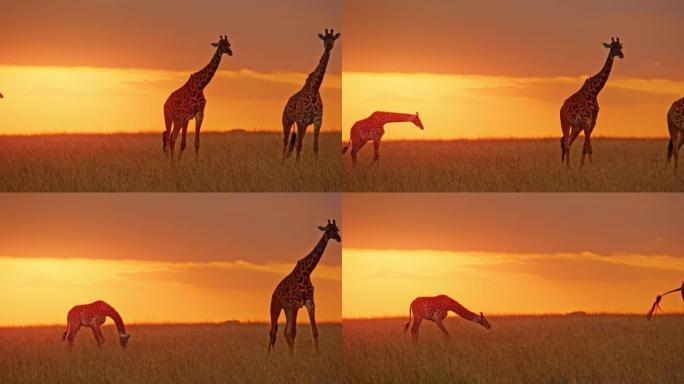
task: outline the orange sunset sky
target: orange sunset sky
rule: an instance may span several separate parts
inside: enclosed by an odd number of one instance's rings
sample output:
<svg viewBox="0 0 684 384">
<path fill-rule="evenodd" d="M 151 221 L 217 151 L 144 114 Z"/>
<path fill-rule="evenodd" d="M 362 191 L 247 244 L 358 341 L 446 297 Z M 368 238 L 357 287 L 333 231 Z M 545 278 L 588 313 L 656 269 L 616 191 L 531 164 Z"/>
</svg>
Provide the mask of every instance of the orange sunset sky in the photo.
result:
<svg viewBox="0 0 684 384">
<path fill-rule="evenodd" d="M 657 294 L 680 287 L 684 278 L 684 244 L 681 240 L 681 216 L 678 210 L 684 203 L 684 196 L 678 194 L 344 194 L 343 209 L 345 242 L 343 260 L 343 317 L 408 316 L 409 303 L 416 297 L 448 294 L 473 311 L 496 314 L 591 312 L 614 312 L 646 314 Z M 683 313 L 684 307 L 680 294 L 666 296 L 661 304 L 664 313 Z"/>
<path fill-rule="evenodd" d="M 0 35 L 0 91 L 4 96 L 0 105 L 0 134 L 19 134 L 77 132 L 157 132 L 163 130 L 162 106 L 169 94 L 184 84 L 190 74 L 204 67 L 216 51 L 210 44 L 217 41 L 221 33 L 227 35 L 234 53 L 233 57 L 223 56 L 217 74 L 205 90 L 207 101 L 203 130 L 211 131 L 236 129 L 281 131 L 282 110 L 288 98 L 302 87 L 307 75 L 317 66 L 323 50 L 323 44 L 316 34 L 327 28 L 341 29 L 340 1 L 297 0 L 285 2 L 273 0 L 241 1 L 138 1 L 132 0 L 83 2 L 57 0 L 53 1 L 24 1 L 3 3 L 0 20 L 4 32 Z M 324 104 L 323 131 L 339 131 L 341 115 L 341 51 L 342 37 L 333 49 L 321 91 Z"/>
<path fill-rule="evenodd" d="M 599 97 L 601 109 L 594 136 L 663 137 L 667 135 L 666 114 L 672 103 L 684 95 L 684 50 L 680 49 L 684 28 L 681 17 L 684 12 L 684 3 L 676 0 L 601 2 L 586 0 L 567 2 L 537 0 L 503 1 L 380 0 L 376 1 L 344 0 L 343 5 L 343 22 L 346 40 L 343 50 L 343 139 L 347 139 L 351 125 L 377 109 L 409 113 L 420 112 L 425 132 L 409 124 L 390 125 L 384 139 L 430 139 L 504 137 L 560 137 L 559 110 L 564 100 L 579 89 L 587 77 L 599 72 L 609 52 L 601 45 L 615 35 L 624 43 L 624 60 L 616 59 L 610 79 Z"/>
<path fill-rule="evenodd" d="M 63 324 L 68 310 L 74 305 L 102 299 L 113 305 L 127 322 L 217 322 L 233 319 L 244 321 L 268 321 L 271 295 L 276 286 L 293 268 L 297 260 L 307 255 L 323 235 L 317 228 L 329 219 L 340 221 L 340 200 L 335 194 L 293 194 L 202 194 L 202 199 L 192 194 L 1 194 L 0 201 L 3 214 L 0 237 L 0 307 L 12 309 L 0 311 L 0 325 L 47 324 Z M 311 276 L 316 290 L 316 314 L 319 321 L 339 321 L 341 317 L 341 243 L 330 241 L 320 263 Z M 301 322 L 308 322 L 308 316 L 300 316 Z"/>
</svg>

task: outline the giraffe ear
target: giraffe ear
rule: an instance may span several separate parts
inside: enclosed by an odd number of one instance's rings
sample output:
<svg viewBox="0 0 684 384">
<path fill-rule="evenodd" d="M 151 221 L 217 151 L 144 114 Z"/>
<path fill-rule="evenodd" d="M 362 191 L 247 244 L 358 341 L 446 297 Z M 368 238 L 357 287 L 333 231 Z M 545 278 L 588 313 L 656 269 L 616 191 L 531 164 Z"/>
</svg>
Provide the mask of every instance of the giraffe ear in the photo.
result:
<svg viewBox="0 0 684 384">
<path fill-rule="evenodd" d="M 610 48 L 611 45 L 606 43 L 603 43 L 604 47 L 606 48 Z"/>
<path fill-rule="evenodd" d="M 341 35 L 340 33 L 336 33 L 334 36 L 334 38 L 335 40 L 339 38 Z"/>
<path fill-rule="evenodd" d="M 212 46 L 217 47 L 220 45 L 217 43 L 211 43 Z"/>
<path fill-rule="evenodd" d="M 323 35 L 319 33 L 318 36 L 321 40 L 324 40 L 324 35 Z"/>
<path fill-rule="evenodd" d="M 320 226 L 318 226 L 318 229 L 325 232 L 326 231 L 326 227 Z"/>
</svg>

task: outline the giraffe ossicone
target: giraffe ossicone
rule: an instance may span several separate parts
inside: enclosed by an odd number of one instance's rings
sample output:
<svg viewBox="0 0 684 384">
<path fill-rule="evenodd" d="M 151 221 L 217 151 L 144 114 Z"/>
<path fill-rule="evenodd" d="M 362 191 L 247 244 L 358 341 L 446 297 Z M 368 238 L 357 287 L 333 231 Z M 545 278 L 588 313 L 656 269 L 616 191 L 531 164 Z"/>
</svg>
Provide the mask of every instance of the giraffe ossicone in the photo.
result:
<svg viewBox="0 0 684 384">
<path fill-rule="evenodd" d="M 171 93 L 164 105 L 164 112 L 165 130 L 162 135 L 163 152 L 173 161 L 174 148 L 179 133 L 182 132 L 179 156 L 179 160 L 186 146 L 186 138 L 189 121 L 195 118 L 195 155 L 199 156 L 201 126 L 203 121 L 206 101 L 203 91 L 212 79 L 218 68 L 223 54 L 234 55 L 226 35 L 220 35 L 218 42 L 210 44 L 217 49 L 208 64 L 198 72 L 193 73 L 182 87 Z"/>
</svg>

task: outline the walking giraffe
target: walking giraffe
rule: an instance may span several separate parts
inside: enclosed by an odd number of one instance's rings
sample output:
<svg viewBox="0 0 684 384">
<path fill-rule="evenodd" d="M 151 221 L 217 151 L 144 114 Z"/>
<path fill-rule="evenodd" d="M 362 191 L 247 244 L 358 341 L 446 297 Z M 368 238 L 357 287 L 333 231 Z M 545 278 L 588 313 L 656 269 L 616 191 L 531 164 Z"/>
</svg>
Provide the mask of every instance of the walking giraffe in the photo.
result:
<svg viewBox="0 0 684 384">
<path fill-rule="evenodd" d="M 561 160 L 569 166 L 570 147 L 582 130 L 585 138 L 582 153 L 581 164 L 583 166 L 586 154 L 592 161 L 592 149 L 590 136 L 596 124 L 599 108 L 597 97 L 605 85 L 609 77 L 613 63 L 614 57 L 625 58 L 622 51 L 623 47 L 619 39 L 611 38 L 611 44 L 603 43 L 604 47 L 609 48 L 609 53 L 603 68 L 595 75 L 586 80 L 581 89 L 567 99 L 563 104 L 560 111 L 561 128 L 563 136 L 560 140 L 561 150 Z"/>
<path fill-rule="evenodd" d="M 273 293 L 270 308 L 271 323 L 268 353 L 274 348 L 278 326 L 278 321 L 281 311 L 285 312 L 286 321 L 284 333 L 290 352 L 293 353 L 294 341 L 296 333 L 296 326 L 297 312 L 302 306 L 306 306 L 308 313 L 316 350 L 318 350 L 318 332 L 315 315 L 314 288 L 311 281 L 310 276 L 320 260 L 330 238 L 342 242 L 335 220 L 328 220 L 328 225 L 318 227 L 324 234 L 311 252 L 305 257 L 298 261 L 293 271 L 280 282 Z"/>
<path fill-rule="evenodd" d="M 115 323 L 119 336 L 119 340 L 121 347 L 125 349 L 130 336 L 126 332 L 122 318 L 116 310 L 104 301 L 96 301 L 89 304 L 75 306 L 68 312 L 67 319 L 67 330 L 62 334 L 62 339 L 67 341 L 70 348 L 73 344 L 75 337 L 82 326 L 91 328 L 99 348 L 104 342 L 104 337 L 99 327 L 106 321 L 106 317 L 110 317 Z"/>
<path fill-rule="evenodd" d="M 283 112 L 282 120 L 283 128 L 283 161 L 290 156 L 294 147 L 295 141 L 297 142 L 297 148 L 296 161 L 299 162 L 301 148 L 304 135 L 308 126 L 314 124 L 314 141 L 313 148 L 316 158 L 318 157 L 319 145 L 319 134 L 322 124 L 323 105 L 319 91 L 324 77 L 330 54 L 336 40 L 340 37 L 340 33 L 335 34 L 333 30 L 325 29 L 325 35 L 319 33 L 318 36 L 324 42 L 324 51 L 318 65 L 314 71 L 309 74 L 302 89 L 289 98 Z M 288 137 L 293 124 L 296 124 L 296 131 L 293 130 L 288 147 Z"/>
<path fill-rule="evenodd" d="M 348 144 L 343 148 L 342 153 L 344 155 L 350 146 L 353 165 L 357 164 L 357 154 L 368 141 L 373 141 L 374 145 L 374 158 L 372 164 L 378 163 L 380 155 L 380 142 L 385 132 L 384 125 L 388 123 L 403 122 L 410 122 L 417 126 L 423 131 L 424 128 L 417 111 L 415 115 L 410 114 L 387 112 L 373 112 L 370 116 L 355 123 L 352 127 L 350 133 L 350 138 Z"/>
<path fill-rule="evenodd" d="M 669 291 L 657 296 L 655 301 L 651 308 L 647 314 L 647 319 L 650 320 L 655 316 L 655 312 L 660 309 L 659 303 L 665 295 L 679 291 L 680 292 L 682 296 L 682 300 L 684 301 L 684 280 L 681 287 L 673 290 Z"/>
<path fill-rule="evenodd" d="M 195 118 L 195 155 L 198 156 L 200 144 L 200 131 L 204 115 L 204 109 L 207 102 L 202 91 L 210 82 L 218 68 L 223 54 L 233 56 L 227 36 L 220 36 L 220 40 L 216 43 L 212 43 L 216 50 L 209 63 L 201 70 L 192 74 L 184 85 L 172 93 L 165 102 L 164 107 L 165 130 L 163 134 L 163 151 L 168 154 L 172 161 L 175 144 L 178 134 L 182 129 L 182 140 L 180 145 L 179 160 L 186 146 L 186 137 L 188 124 L 191 119 Z"/>
<path fill-rule="evenodd" d="M 455 300 L 445 295 L 439 295 L 432 297 L 419 297 L 411 302 L 409 312 L 409 321 L 405 324 L 404 332 L 407 331 L 411 322 L 411 314 L 413 314 L 413 324 L 411 331 L 413 341 L 417 341 L 419 330 L 422 320 L 427 320 L 435 322 L 446 338 L 449 339 L 449 334 L 443 324 L 443 320 L 447 317 L 449 311 L 453 312 L 465 319 L 479 324 L 487 329 L 492 327 L 484 316 L 482 312 L 478 315 L 468 310 Z"/>
<path fill-rule="evenodd" d="M 668 146 L 668 160 L 669 162 L 674 155 L 674 169 L 676 173 L 678 166 L 678 154 L 679 150 L 684 143 L 684 97 L 674 102 L 669 110 L 667 117 L 670 140 Z"/>
</svg>

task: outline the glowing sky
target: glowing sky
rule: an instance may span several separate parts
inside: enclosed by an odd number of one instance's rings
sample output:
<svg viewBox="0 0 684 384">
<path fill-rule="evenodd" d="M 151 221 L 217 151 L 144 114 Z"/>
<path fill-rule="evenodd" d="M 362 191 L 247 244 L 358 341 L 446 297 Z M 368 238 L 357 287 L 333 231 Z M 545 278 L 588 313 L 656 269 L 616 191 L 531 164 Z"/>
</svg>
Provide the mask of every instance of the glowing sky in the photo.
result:
<svg viewBox="0 0 684 384">
<path fill-rule="evenodd" d="M 562 313 L 574 311 L 646 313 L 656 295 L 681 286 L 684 275 L 684 248 L 678 228 L 680 220 L 674 207 L 683 205 L 684 197 L 677 195 L 649 194 L 345 194 L 343 204 L 345 243 L 343 259 L 343 317 L 407 316 L 409 301 L 418 296 L 448 294 L 473 310 L 488 313 Z M 668 296 L 663 302 L 667 313 L 684 312 L 684 304 L 679 296 Z"/>
<path fill-rule="evenodd" d="M 563 3 L 534 0 L 516 1 L 449 1 L 382 0 L 372 2 L 350 0 L 344 2 L 343 13 L 346 41 L 343 51 L 344 93 L 343 134 L 345 139 L 352 124 L 375 110 L 389 110 L 401 112 L 419 112 L 426 129 L 422 132 L 409 125 L 391 125 L 385 139 L 430 139 L 496 137 L 557 137 L 560 131 L 558 112 L 563 101 L 581 87 L 585 78 L 596 73 L 606 60 L 607 52 L 600 43 L 618 35 L 624 45 L 625 59 L 616 61 L 608 84 L 599 97 L 601 108 L 595 136 L 666 136 L 667 130 L 665 116 L 672 102 L 684 96 L 684 72 L 680 64 L 684 59 L 684 53 L 678 47 L 684 28 L 678 17 L 684 12 L 684 4 L 670 0 L 652 1 L 597 2 L 587 0 Z"/>
<path fill-rule="evenodd" d="M 78 2 L 59 0 L 15 2 L 3 5 L 0 20 L 6 33 L 0 34 L 0 91 L 5 97 L 0 108 L 0 128 L 4 134 L 71 132 L 125 132 L 158 131 L 163 129 L 162 105 L 170 93 L 181 86 L 191 74 L 207 64 L 216 49 L 209 44 L 218 40 L 218 34 L 227 34 L 235 55 L 223 57 L 216 76 L 204 91 L 208 99 L 203 130 L 245 129 L 252 130 L 280 130 L 282 110 L 289 96 L 301 88 L 308 73 L 316 67 L 323 51 L 322 41 L 315 35 L 327 28 L 341 28 L 339 1 L 296 0 L 286 3 L 270 0 L 247 2 L 203 0 L 190 3 L 183 1 L 126 1 Z M 341 38 L 333 49 L 321 91 L 324 102 L 324 130 L 339 131 L 341 111 Z"/>
<path fill-rule="evenodd" d="M 278 282 L 291 271 L 295 263 L 314 247 L 322 233 L 316 228 L 330 218 L 340 219 L 340 200 L 332 194 L 202 194 L 202 199 L 193 194 L 2 194 L 0 204 L 4 213 L 0 237 L 0 291 L 7 293 L 0 296 L 0 305 L 17 309 L 0 313 L 0 325 L 62 323 L 70 306 L 102 299 L 115 306 L 128 322 L 184 322 L 238 320 L 267 320 L 271 294 Z M 320 321 L 339 321 L 341 314 L 341 245 L 331 241 L 320 263 L 311 277 L 316 288 L 317 316 Z"/>
</svg>

